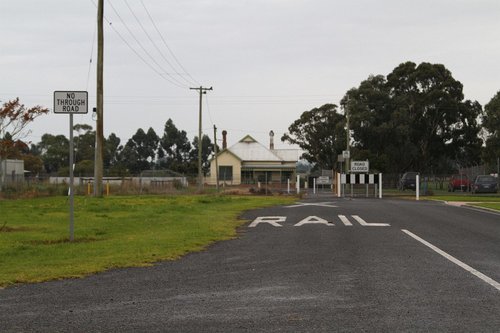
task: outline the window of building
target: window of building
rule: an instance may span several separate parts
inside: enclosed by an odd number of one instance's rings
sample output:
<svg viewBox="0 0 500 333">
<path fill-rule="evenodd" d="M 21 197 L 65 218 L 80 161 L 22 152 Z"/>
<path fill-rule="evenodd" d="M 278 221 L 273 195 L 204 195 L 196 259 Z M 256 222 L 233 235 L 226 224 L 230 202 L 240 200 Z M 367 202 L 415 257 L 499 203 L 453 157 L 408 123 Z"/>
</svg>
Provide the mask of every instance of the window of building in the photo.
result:
<svg viewBox="0 0 500 333">
<path fill-rule="evenodd" d="M 293 172 L 294 171 L 282 171 L 281 176 L 281 181 L 283 182 L 287 182 L 288 179 L 292 180 Z"/>
<path fill-rule="evenodd" d="M 243 184 L 254 184 L 255 182 L 253 178 L 253 171 L 249 170 L 242 170 L 241 173 L 241 179 Z"/>
<path fill-rule="evenodd" d="M 258 177 L 257 177 L 259 182 L 264 183 L 268 183 L 272 181 L 272 171 L 262 171 L 264 172 L 259 172 Z"/>
<path fill-rule="evenodd" d="M 233 166 L 219 166 L 219 180 L 226 181 L 234 180 L 233 179 Z"/>
</svg>

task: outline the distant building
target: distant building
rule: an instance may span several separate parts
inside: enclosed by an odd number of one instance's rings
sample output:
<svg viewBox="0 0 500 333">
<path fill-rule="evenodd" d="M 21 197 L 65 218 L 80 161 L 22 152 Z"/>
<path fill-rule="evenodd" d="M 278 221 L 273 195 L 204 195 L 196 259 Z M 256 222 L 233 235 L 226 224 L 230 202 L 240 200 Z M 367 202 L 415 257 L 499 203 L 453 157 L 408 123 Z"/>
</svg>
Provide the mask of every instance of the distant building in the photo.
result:
<svg viewBox="0 0 500 333">
<path fill-rule="evenodd" d="M 233 185 L 265 183 L 286 183 L 289 178 L 292 183 L 296 176 L 296 165 L 302 152 L 298 149 L 274 149 L 274 133 L 270 131 L 270 142 L 269 149 L 262 145 L 249 135 L 247 135 L 231 147 L 227 148 L 227 132 L 223 131 L 223 140 L 222 151 L 218 153 L 217 157 L 219 184 Z M 207 183 L 211 185 L 216 184 L 216 159 L 212 158 L 210 162 L 210 177 L 206 179 Z"/>
</svg>

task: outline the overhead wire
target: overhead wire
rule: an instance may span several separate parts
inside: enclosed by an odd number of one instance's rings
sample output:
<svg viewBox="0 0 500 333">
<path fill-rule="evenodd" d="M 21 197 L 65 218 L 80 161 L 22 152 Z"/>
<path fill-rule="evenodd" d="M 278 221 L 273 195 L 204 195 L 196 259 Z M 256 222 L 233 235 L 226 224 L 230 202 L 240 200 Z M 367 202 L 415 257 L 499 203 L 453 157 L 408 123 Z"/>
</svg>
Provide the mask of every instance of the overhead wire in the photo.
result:
<svg viewBox="0 0 500 333">
<path fill-rule="evenodd" d="M 93 60 L 94 48 L 96 38 L 97 28 L 97 23 L 94 30 L 92 42 L 90 55 L 89 66 L 87 78 L 86 87 L 86 91 L 88 91 L 88 85 L 89 87 L 91 69 Z"/>
<path fill-rule="evenodd" d="M 182 76 L 165 56 L 147 31 L 129 4 L 127 0 L 123 0 L 131 13 L 145 34 L 160 55 L 170 67 L 174 72 L 176 75 L 185 80 L 187 84 L 192 84 Z M 168 73 L 165 71 L 167 75 L 173 79 L 177 82 L 181 84 L 183 84 L 172 75 Z"/>
<path fill-rule="evenodd" d="M 205 95 L 205 102 L 206 106 L 210 121 L 212 125 L 215 125 L 212 118 L 209 104 L 208 99 L 208 95 L 209 94 Z"/>
<path fill-rule="evenodd" d="M 144 0 L 141 0 L 141 3 L 151 22 L 161 39 L 163 43 L 176 63 L 183 71 L 187 76 L 189 76 L 195 85 L 202 86 L 197 80 L 193 78 L 193 77 L 184 67 L 177 58 L 172 50 L 167 43 L 165 39 L 155 23 L 150 13 L 146 7 L 143 1 Z"/>
<path fill-rule="evenodd" d="M 138 45 L 143 51 L 151 60 L 163 73 L 157 71 L 160 75 L 160 76 L 164 78 L 168 81 L 182 88 L 190 88 L 181 82 L 171 75 L 163 68 L 143 45 L 135 35 L 113 5 L 111 1 L 108 0 L 108 3 L 123 25 Z M 166 78 L 165 75 L 169 77 L 169 79 Z"/>
<path fill-rule="evenodd" d="M 159 54 L 174 72 L 177 76 L 183 79 L 188 85 L 192 85 L 192 82 L 188 80 L 180 73 L 179 73 L 175 67 L 168 59 L 160 49 L 156 43 L 152 38 L 151 36 L 145 28 L 138 17 L 135 13 L 131 6 L 129 4 L 127 0 L 123 0 L 131 13 L 134 17 L 136 21 L 139 25 L 151 43 L 155 48 Z"/>
<path fill-rule="evenodd" d="M 154 72 L 161 77 L 161 78 L 179 88 L 185 89 L 187 87 L 185 86 L 177 83 L 164 76 L 158 69 L 153 66 L 138 52 L 136 50 L 122 35 L 112 24 L 112 22 L 105 16 L 104 15 L 104 19 L 112 29 L 130 50 L 148 67 Z M 97 5 L 94 0 L 90 0 L 94 5 L 97 9 Z"/>
<path fill-rule="evenodd" d="M 109 24 L 109 25 L 128 47 L 152 70 L 162 78 L 167 81 L 176 86 L 180 88 L 184 89 L 187 87 L 178 84 L 175 82 L 168 79 L 160 72 L 144 59 L 130 44 L 114 27 L 111 22 L 106 19 L 106 20 Z"/>
</svg>

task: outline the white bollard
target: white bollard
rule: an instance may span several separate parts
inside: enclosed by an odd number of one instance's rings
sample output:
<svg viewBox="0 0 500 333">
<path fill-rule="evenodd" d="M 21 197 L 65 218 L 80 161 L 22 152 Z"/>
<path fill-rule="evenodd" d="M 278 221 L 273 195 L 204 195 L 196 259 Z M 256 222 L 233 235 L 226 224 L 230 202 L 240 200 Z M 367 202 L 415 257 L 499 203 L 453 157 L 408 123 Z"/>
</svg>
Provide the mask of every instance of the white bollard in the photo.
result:
<svg viewBox="0 0 500 333">
<path fill-rule="evenodd" d="M 313 194 L 316 194 L 316 178 L 313 178 Z"/>
<path fill-rule="evenodd" d="M 419 183 L 420 183 L 419 179 L 419 175 L 417 173 L 416 178 L 416 200 L 419 201 Z"/>
<path fill-rule="evenodd" d="M 300 177 L 301 176 L 297 175 L 297 179 L 296 186 L 297 194 L 301 193 L 300 192 Z"/>
<path fill-rule="evenodd" d="M 379 197 L 381 200 L 382 196 L 382 173 L 379 173 Z"/>
<path fill-rule="evenodd" d="M 287 193 L 290 194 L 290 179 L 287 179 Z"/>
</svg>

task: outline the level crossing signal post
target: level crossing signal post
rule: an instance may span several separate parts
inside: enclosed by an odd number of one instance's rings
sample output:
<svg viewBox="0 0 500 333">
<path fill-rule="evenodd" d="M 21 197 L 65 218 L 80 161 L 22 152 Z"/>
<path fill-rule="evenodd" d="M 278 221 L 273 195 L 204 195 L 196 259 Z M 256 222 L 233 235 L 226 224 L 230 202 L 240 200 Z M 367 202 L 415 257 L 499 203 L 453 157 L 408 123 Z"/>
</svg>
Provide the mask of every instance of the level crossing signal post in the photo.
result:
<svg viewBox="0 0 500 333">
<path fill-rule="evenodd" d="M 336 177 L 337 187 L 337 196 L 340 197 L 345 196 L 345 192 L 342 191 L 342 187 L 350 184 L 352 189 L 354 185 L 366 185 L 366 196 L 369 197 L 369 185 L 374 185 L 374 189 L 375 197 L 382 198 L 382 173 L 376 174 L 353 174 L 355 173 L 348 174 L 342 173 L 338 173 Z M 351 196 L 353 196 L 353 191 L 351 190 Z M 341 184 L 343 186 L 337 186 Z"/>
</svg>

